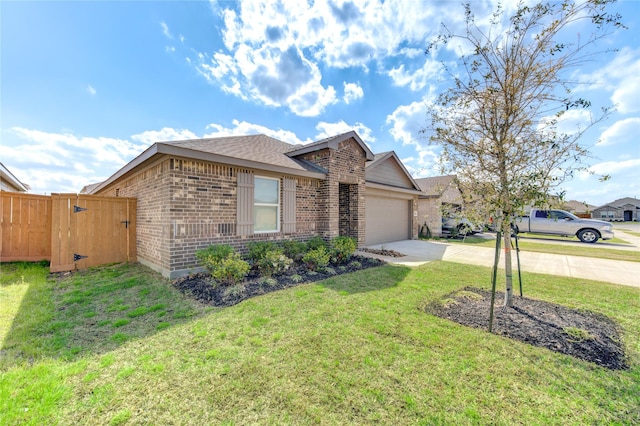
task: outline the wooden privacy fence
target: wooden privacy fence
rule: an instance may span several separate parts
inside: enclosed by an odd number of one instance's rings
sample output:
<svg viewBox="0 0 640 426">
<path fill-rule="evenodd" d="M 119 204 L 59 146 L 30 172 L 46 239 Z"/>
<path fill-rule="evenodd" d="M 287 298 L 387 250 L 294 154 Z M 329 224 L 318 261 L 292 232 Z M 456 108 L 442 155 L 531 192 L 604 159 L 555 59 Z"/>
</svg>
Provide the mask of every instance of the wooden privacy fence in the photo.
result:
<svg viewBox="0 0 640 426">
<path fill-rule="evenodd" d="M 103 264 L 136 261 L 136 198 L 106 197 L 77 194 L 53 194 L 49 196 L 5 192 L 1 192 L 0 200 L 2 213 L 0 244 L 0 262 L 25 260 L 26 261 L 49 260 L 51 272 L 57 272 L 81 269 Z"/>
</svg>

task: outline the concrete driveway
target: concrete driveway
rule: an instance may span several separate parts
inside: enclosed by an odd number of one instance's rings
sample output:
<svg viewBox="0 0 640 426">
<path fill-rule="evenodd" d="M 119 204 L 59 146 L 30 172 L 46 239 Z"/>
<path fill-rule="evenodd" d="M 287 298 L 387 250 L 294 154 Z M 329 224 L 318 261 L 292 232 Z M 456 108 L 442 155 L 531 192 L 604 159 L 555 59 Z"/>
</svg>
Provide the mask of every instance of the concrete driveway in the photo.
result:
<svg viewBox="0 0 640 426">
<path fill-rule="evenodd" d="M 633 287 L 640 289 L 640 263 L 636 262 L 610 260 L 594 258 L 520 251 L 521 268 L 525 271 L 601 281 Z M 382 256 L 361 251 L 357 254 L 383 259 L 389 263 L 411 266 L 417 266 L 435 260 L 440 260 L 452 262 L 492 267 L 495 249 L 462 244 L 451 244 L 420 240 L 406 240 L 369 246 L 370 249 L 383 249 L 397 251 L 405 256 L 401 257 Z M 499 267 L 503 268 L 504 260 L 501 255 Z M 515 254 L 513 260 L 514 271 L 517 266 Z"/>
</svg>

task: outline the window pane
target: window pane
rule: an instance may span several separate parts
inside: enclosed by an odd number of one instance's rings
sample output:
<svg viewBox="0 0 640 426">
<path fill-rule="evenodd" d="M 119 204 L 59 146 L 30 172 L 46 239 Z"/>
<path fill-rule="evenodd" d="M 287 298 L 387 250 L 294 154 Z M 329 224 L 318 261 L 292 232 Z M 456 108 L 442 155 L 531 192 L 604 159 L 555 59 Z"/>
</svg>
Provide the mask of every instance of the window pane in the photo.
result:
<svg viewBox="0 0 640 426">
<path fill-rule="evenodd" d="M 254 206 L 254 228 L 256 232 L 273 231 L 277 231 L 277 213 L 278 211 L 277 206 Z"/>
<path fill-rule="evenodd" d="M 265 179 L 256 177 L 255 180 L 254 199 L 255 203 L 268 204 L 278 204 L 278 185 L 279 181 L 271 179 Z"/>
</svg>

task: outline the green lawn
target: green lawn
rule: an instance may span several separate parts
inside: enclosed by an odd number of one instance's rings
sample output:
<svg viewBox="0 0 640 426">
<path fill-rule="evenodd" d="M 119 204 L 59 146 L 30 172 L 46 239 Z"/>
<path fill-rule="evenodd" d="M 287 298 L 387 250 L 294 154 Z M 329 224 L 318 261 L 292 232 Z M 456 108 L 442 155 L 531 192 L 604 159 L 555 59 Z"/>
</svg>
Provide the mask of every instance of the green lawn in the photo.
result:
<svg viewBox="0 0 640 426">
<path fill-rule="evenodd" d="M 519 246 L 522 251 L 526 251 L 577 256 L 589 257 L 614 260 L 618 260 L 640 262 L 640 251 L 623 250 L 606 248 L 596 245 L 581 243 L 574 245 L 560 244 L 556 244 L 544 242 L 537 242 L 533 240 L 519 238 Z M 495 247 L 495 240 L 479 237 L 475 237 L 471 236 L 464 239 L 448 239 L 442 240 L 448 243 L 459 244 L 470 244 L 487 247 Z M 564 239 L 561 237 L 550 237 L 557 239 Z M 578 242 L 575 238 L 572 241 Z M 619 242 L 625 243 L 621 239 Z M 536 240 L 540 236 L 536 236 Z"/>
<path fill-rule="evenodd" d="M 638 424 L 640 420 L 640 293 L 636 289 L 583 280 L 524 273 L 525 295 L 607 315 L 620 323 L 631 369 L 614 372 L 570 357 L 463 326 L 423 313 L 422 305 L 469 284 L 489 289 L 490 269 L 444 262 L 433 262 L 418 268 L 384 266 L 264 295 L 225 309 L 204 308 L 179 295 L 167 281 L 138 264 L 101 267 L 60 280 L 48 280 L 44 266 L 21 264 L 2 265 L 0 333 L 2 339 L 0 393 L 0 424 L 372 424 Z"/>
</svg>

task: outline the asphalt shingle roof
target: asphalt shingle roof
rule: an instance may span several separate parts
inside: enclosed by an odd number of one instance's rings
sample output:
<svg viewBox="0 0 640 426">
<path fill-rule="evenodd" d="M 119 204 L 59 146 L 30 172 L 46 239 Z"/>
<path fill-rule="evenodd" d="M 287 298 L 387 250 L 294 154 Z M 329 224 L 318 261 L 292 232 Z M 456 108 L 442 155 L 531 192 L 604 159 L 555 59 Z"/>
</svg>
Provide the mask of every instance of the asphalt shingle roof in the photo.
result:
<svg viewBox="0 0 640 426">
<path fill-rule="evenodd" d="M 318 171 L 316 167 L 312 170 L 308 163 L 288 157 L 286 153 L 299 147 L 299 146 L 283 142 L 260 133 L 259 135 L 238 136 L 234 136 L 206 139 L 166 142 L 162 142 L 163 144 L 234 158 L 238 158 L 255 162 L 301 170 L 313 171 Z"/>
<path fill-rule="evenodd" d="M 455 178 L 455 175 L 447 175 L 443 176 L 439 176 L 417 179 L 416 180 L 422 191 L 428 196 L 440 196 L 446 189 Z"/>
</svg>

